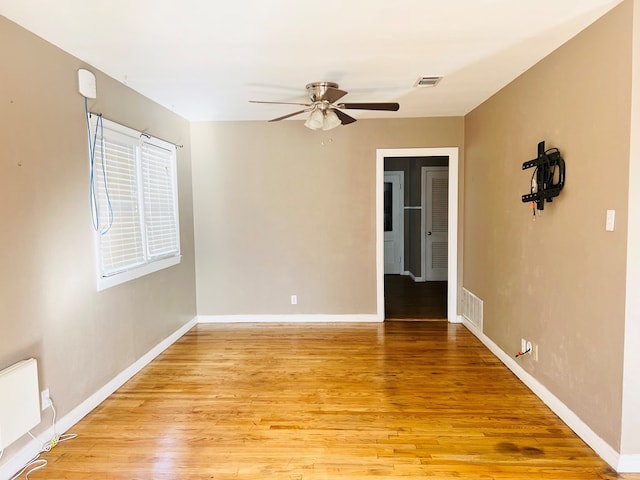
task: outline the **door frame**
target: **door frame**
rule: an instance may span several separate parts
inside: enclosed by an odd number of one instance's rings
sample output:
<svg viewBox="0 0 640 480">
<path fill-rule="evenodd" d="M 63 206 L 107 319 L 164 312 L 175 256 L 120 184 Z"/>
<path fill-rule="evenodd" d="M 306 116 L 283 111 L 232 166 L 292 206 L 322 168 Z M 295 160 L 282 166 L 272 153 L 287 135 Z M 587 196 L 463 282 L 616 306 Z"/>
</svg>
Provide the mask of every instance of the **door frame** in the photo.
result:
<svg viewBox="0 0 640 480">
<path fill-rule="evenodd" d="M 449 167 L 439 166 L 423 166 L 421 169 L 421 246 L 421 277 L 424 281 L 428 281 L 427 276 L 427 252 L 426 235 L 427 213 L 427 184 L 427 173 L 430 172 L 446 171 L 449 175 Z M 451 212 L 448 212 L 449 220 L 451 220 Z M 450 252 L 448 249 L 448 255 Z"/>
<path fill-rule="evenodd" d="M 400 274 L 404 274 L 404 262 L 405 258 L 404 245 L 405 240 L 404 235 L 404 197 L 405 193 L 404 178 L 404 171 L 400 170 L 394 170 L 392 171 L 384 171 L 384 176 L 389 175 L 397 176 L 399 178 L 400 190 L 398 210 L 398 220 L 399 224 L 398 227 L 399 231 L 398 233 L 401 251 L 400 264 Z M 384 203 L 383 205 L 383 214 L 384 212 Z M 384 256 L 384 249 L 383 254 Z"/>
<path fill-rule="evenodd" d="M 447 311 L 448 321 L 452 323 L 459 322 L 457 310 L 458 276 L 458 178 L 459 147 L 441 147 L 437 148 L 414 148 L 376 149 L 376 266 L 377 288 L 377 311 L 376 316 L 379 321 L 384 321 L 385 316 L 384 303 L 384 230 L 383 219 L 384 157 L 418 157 L 441 156 L 448 157 L 449 172 L 448 213 L 449 226 L 448 237 L 448 278 Z"/>
</svg>

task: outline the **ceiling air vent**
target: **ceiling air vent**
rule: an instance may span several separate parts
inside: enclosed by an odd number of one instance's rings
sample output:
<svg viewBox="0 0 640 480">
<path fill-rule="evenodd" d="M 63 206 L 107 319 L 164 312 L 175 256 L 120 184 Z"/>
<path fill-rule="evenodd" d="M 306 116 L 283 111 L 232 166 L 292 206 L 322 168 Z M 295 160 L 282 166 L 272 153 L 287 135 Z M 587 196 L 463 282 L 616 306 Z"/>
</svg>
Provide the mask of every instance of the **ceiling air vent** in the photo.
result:
<svg viewBox="0 0 640 480">
<path fill-rule="evenodd" d="M 439 82 L 442 78 L 443 77 L 437 76 L 429 76 L 425 77 L 419 77 L 416 82 L 415 81 L 414 87 L 435 87 Z"/>
</svg>

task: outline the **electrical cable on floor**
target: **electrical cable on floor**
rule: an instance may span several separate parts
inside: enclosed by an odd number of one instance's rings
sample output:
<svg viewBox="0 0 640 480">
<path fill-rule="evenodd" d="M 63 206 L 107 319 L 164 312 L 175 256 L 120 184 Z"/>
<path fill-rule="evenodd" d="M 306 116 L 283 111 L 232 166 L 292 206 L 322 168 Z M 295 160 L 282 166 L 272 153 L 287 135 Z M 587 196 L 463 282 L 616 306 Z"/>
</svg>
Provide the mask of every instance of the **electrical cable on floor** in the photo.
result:
<svg viewBox="0 0 640 480">
<path fill-rule="evenodd" d="M 78 436 L 75 434 L 70 434 L 56 435 L 55 428 L 56 412 L 52 398 L 50 406 L 53 412 L 52 429 L 53 434 L 51 440 L 43 444 L 42 444 L 40 452 L 34 457 L 16 474 L 9 480 L 16 480 L 24 474 L 25 476 L 25 480 L 28 480 L 30 474 L 45 467 L 48 463 L 46 459 L 39 458 L 42 453 L 49 452 L 58 444 L 72 439 Z M 39 441 L 30 431 L 28 433 L 34 440 Z"/>
<path fill-rule="evenodd" d="M 47 465 L 47 461 L 39 458 L 41 454 L 39 453 L 31 460 L 14 476 L 9 480 L 17 480 L 24 472 L 25 476 L 25 480 L 27 480 L 30 474 L 45 467 Z"/>
</svg>

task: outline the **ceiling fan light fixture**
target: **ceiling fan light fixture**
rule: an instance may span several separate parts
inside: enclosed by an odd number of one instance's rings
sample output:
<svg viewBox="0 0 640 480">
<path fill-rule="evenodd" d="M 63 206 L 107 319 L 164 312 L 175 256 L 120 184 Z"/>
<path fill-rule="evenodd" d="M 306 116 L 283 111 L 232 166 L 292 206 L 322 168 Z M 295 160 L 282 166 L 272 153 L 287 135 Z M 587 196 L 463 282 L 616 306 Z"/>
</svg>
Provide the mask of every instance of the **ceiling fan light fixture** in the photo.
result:
<svg viewBox="0 0 640 480">
<path fill-rule="evenodd" d="M 306 121 L 305 120 L 304 126 L 313 130 L 315 130 L 323 128 L 324 122 L 324 116 L 322 111 L 318 109 L 314 109 L 311 113 Z"/>
<path fill-rule="evenodd" d="M 339 118 L 335 112 L 331 108 L 325 112 L 323 125 L 322 128 L 324 130 L 330 130 L 342 124 L 341 120 Z"/>
<path fill-rule="evenodd" d="M 314 130 L 330 130 L 338 126 L 352 124 L 356 119 L 343 111 L 343 109 L 384 111 L 395 112 L 399 110 L 399 104 L 395 102 L 370 102 L 348 103 L 339 103 L 337 102 L 349 92 L 339 89 L 338 83 L 328 82 L 314 82 L 306 86 L 310 102 L 311 103 L 266 101 L 249 100 L 253 103 L 296 105 L 307 107 L 301 110 L 274 118 L 268 121 L 273 122 L 284 120 L 305 113 L 310 112 L 308 117 L 304 123 L 305 127 Z"/>
</svg>

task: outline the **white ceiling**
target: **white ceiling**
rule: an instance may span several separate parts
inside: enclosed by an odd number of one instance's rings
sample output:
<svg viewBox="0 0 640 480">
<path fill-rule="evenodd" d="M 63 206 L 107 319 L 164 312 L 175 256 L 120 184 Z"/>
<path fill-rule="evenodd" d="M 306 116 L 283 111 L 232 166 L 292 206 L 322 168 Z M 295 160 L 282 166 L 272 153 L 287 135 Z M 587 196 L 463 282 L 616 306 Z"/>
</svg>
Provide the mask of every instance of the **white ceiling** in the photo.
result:
<svg viewBox="0 0 640 480">
<path fill-rule="evenodd" d="M 350 93 L 343 101 L 399 101 L 399 112 L 349 111 L 356 118 L 464 115 L 622 0 L 343 0 L 226 0 L 0 0 L 0 13 L 38 35 L 190 120 L 259 120 L 280 116 L 298 109 L 294 106 L 249 104 L 247 100 L 306 101 L 305 84 L 315 81 L 334 81 Z M 445 77 L 436 88 L 412 88 L 419 76 L 441 75 Z"/>
</svg>

